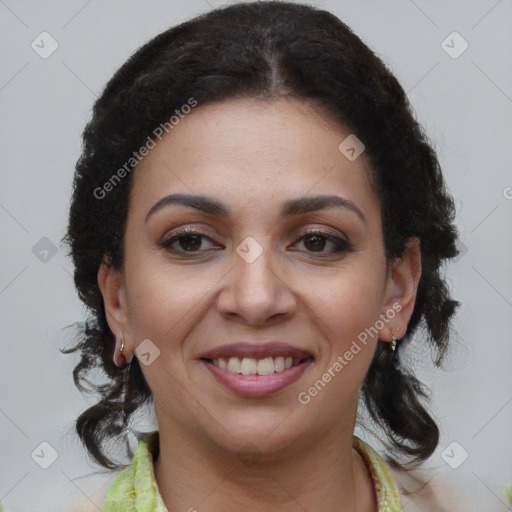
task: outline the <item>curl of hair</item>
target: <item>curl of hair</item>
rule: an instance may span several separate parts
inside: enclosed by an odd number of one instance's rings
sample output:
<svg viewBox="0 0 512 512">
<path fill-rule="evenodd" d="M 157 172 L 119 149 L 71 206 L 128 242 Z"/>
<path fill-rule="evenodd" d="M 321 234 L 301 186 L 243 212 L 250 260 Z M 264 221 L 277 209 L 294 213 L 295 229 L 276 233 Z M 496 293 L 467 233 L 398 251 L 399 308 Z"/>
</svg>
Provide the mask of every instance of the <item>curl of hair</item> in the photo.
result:
<svg viewBox="0 0 512 512">
<path fill-rule="evenodd" d="M 64 238 L 74 265 L 74 281 L 79 297 L 91 312 L 79 343 L 64 353 L 81 350 L 81 361 L 72 372 L 78 388 L 88 372 L 98 366 L 110 378 L 109 384 L 95 388 L 102 400 L 79 415 L 75 429 L 90 455 L 104 467 L 117 468 L 102 449 L 106 440 L 127 435 L 126 429 L 131 413 L 153 398 L 136 357 L 129 366 L 121 370 L 112 363 L 115 340 L 106 320 L 103 299 L 97 280 L 98 269 L 103 260 L 119 271 L 123 268 L 124 236 L 133 172 L 118 182 L 103 200 L 96 198 L 94 191 L 105 184 L 133 155 L 161 125 L 193 97 L 199 106 L 233 98 L 251 97 L 266 101 L 284 97 L 310 100 L 330 119 L 347 128 L 364 142 L 371 183 L 379 199 L 387 265 L 404 253 L 409 238 L 416 237 L 421 241 L 422 272 L 412 317 L 394 356 L 379 343 L 360 393 L 372 418 L 382 427 L 392 452 L 421 462 L 431 455 L 439 442 L 439 429 L 421 401 L 429 398 L 421 382 L 404 365 L 400 355 L 422 322 L 425 339 L 438 353 L 435 365 L 440 366 L 448 346 L 450 320 L 460 302 L 452 300 L 439 270 L 443 260 L 457 256 L 454 203 L 445 186 L 439 162 L 424 132 L 414 117 L 404 90 L 386 66 L 342 21 L 332 14 L 309 5 L 274 1 L 236 4 L 214 10 L 162 32 L 137 50 L 111 78 L 94 105 L 92 117 L 84 129 L 82 153 L 76 165 L 67 232 Z M 400 462 L 388 456 L 389 463 L 399 468 Z"/>
</svg>

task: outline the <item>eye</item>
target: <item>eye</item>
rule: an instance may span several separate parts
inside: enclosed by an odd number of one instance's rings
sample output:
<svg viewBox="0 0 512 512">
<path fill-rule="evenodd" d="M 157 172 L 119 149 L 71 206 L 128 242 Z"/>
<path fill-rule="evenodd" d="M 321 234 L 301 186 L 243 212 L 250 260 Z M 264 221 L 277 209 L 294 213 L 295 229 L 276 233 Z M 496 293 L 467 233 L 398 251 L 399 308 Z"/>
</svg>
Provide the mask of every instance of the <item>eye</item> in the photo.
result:
<svg viewBox="0 0 512 512">
<path fill-rule="evenodd" d="M 320 230 L 311 230 L 301 235 L 295 244 L 302 242 L 306 248 L 306 252 L 328 255 L 350 252 L 353 250 L 352 245 L 346 240 L 324 231 Z M 180 229 L 170 237 L 160 242 L 159 246 L 177 254 L 199 254 L 209 249 L 201 249 L 203 243 L 203 239 L 212 241 L 209 236 L 191 227 L 186 227 Z M 329 243 L 333 248 L 329 251 L 324 250 Z M 217 250 L 221 246 L 217 246 Z"/>
<path fill-rule="evenodd" d="M 324 254 L 335 254 L 353 251 L 351 244 L 346 240 L 326 232 L 319 230 L 312 230 L 302 235 L 296 242 L 303 242 L 308 252 Z M 333 245 L 333 249 L 327 252 L 323 251 L 324 247 L 329 243 Z"/>
<path fill-rule="evenodd" d="M 160 242 L 158 245 L 173 252 L 180 254 L 193 253 L 199 253 L 202 245 L 202 239 L 212 240 L 207 235 L 191 227 L 187 227 L 178 230 L 173 236 Z M 172 247 L 176 244 L 179 248 L 178 250 Z"/>
</svg>

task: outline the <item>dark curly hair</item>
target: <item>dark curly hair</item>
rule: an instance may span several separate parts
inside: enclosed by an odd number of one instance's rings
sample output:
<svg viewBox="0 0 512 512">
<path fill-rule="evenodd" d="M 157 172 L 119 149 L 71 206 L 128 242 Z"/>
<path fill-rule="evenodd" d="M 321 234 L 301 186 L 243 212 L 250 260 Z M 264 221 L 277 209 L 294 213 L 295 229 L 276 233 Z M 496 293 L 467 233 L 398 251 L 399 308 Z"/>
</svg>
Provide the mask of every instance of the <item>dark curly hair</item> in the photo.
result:
<svg viewBox="0 0 512 512">
<path fill-rule="evenodd" d="M 380 342 L 360 391 L 360 401 L 369 413 L 369 419 L 381 427 L 389 443 L 385 443 L 390 453 L 421 463 L 433 453 L 439 441 L 439 427 L 421 402 L 431 400 L 424 386 L 407 366 L 403 353 L 421 322 L 424 334 L 420 342 L 436 349 L 435 366 L 441 366 L 450 339 L 450 320 L 460 303 L 451 299 L 445 280 L 440 276 L 441 261 L 458 255 L 454 203 L 446 188 L 438 159 L 419 123 L 415 120 L 406 93 L 389 69 L 348 27 L 333 14 L 310 5 L 273 1 L 261 1 L 220 7 L 169 29 L 144 44 L 118 69 L 94 104 L 92 117 L 84 129 L 82 153 L 76 165 L 67 232 L 62 241 L 68 244 L 74 265 L 74 280 L 79 296 L 92 315 L 79 327 L 79 343 L 63 353 L 81 350 L 81 359 L 72 372 L 76 386 L 84 392 L 85 375 L 96 368 L 108 375 L 108 384 L 92 385 L 101 400 L 83 412 L 76 421 L 76 430 L 87 451 L 100 465 L 112 469 L 121 467 L 106 456 L 104 442 L 121 437 L 127 443 L 130 416 L 140 407 L 154 400 L 137 359 L 122 369 L 113 364 L 115 338 L 107 322 L 102 294 L 96 277 L 103 258 L 115 269 L 123 269 L 124 237 L 133 171 L 111 188 L 107 199 L 98 199 L 98 191 L 154 133 L 155 128 L 163 124 L 193 96 L 200 106 L 230 98 L 252 97 L 267 100 L 283 97 L 312 100 L 319 110 L 353 132 L 364 144 L 372 186 L 379 198 L 387 264 L 404 253 L 409 237 L 420 238 L 422 271 L 414 308 L 407 329 L 394 354 Z M 387 453 L 386 460 L 397 469 L 405 466 Z"/>
</svg>

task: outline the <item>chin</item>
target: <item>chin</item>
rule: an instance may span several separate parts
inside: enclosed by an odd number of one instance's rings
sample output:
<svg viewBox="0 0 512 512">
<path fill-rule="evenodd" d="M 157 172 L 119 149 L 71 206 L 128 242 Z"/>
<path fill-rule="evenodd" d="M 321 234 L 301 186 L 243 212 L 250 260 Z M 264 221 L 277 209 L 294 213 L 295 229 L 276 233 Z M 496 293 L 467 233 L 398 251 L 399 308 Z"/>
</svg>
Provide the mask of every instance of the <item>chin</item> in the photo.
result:
<svg viewBox="0 0 512 512">
<path fill-rule="evenodd" d="M 222 422 L 213 430 L 208 430 L 208 435 L 212 443 L 220 446 L 222 450 L 231 452 L 238 457 L 252 457 L 260 459 L 264 457 L 270 461 L 285 456 L 287 452 L 293 453 L 304 443 L 308 431 L 304 419 L 299 419 L 298 415 L 291 413 L 289 408 L 276 413 L 275 411 L 264 411 L 260 408 L 251 413 L 243 412 L 222 415 Z M 309 434 L 313 434 L 310 429 Z"/>
</svg>

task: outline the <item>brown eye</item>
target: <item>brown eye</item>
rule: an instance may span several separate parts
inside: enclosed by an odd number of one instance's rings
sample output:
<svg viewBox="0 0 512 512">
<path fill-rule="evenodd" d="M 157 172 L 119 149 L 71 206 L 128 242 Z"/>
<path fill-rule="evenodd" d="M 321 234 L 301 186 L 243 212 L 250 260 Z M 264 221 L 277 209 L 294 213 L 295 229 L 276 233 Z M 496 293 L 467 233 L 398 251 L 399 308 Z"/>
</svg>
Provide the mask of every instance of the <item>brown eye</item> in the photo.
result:
<svg viewBox="0 0 512 512">
<path fill-rule="evenodd" d="M 181 229 L 170 237 L 160 242 L 158 245 L 172 253 L 180 255 L 189 254 L 197 255 L 207 252 L 212 249 L 201 249 L 204 240 L 213 241 L 206 234 L 189 227 Z M 301 236 L 296 243 L 302 242 L 308 253 L 315 253 L 326 256 L 335 254 L 339 254 L 352 251 L 353 249 L 350 243 L 346 240 L 326 232 L 322 231 L 309 231 Z"/>
<path fill-rule="evenodd" d="M 160 242 L 159 246 L 177 254 L 196 253 L 204 252 L 206 250 L 201 250 L 203 243 L 203 239 L 212 241 L 207 235 L 191 228 L 183 228 L 168 238 Z"/>
<path fill-rule="evenodd" d="M 179 247 L 185 250 L 186 252 L 199 250 L 202 244 L 201 235 L 188 235 L 183 237 L 179 237 L 177 240 Z"/>
<path fill-rule="evenodd" d="M 310 231 L 300 237 L 297 242 L 303 242 L 308 252 L 323 254 L 333 254 L 347 252 L 352 250 L 351 244 L 345 240 L 325 232 L 321 231 Z M 333 245 L 335 248 L 329 251 L 324 251 L 325 248 L 329 243 Z"/>
<path fill-rule="evenodd" d="M 304 238 L 304 243 L 305 247 L 309 250 L 312 250 L 316 252 L 318 251 L 322 251 L 326 244 L 327 240 L 326 238 L 321 236 L 315 235 L 310 235 Z"/>
</svg>

